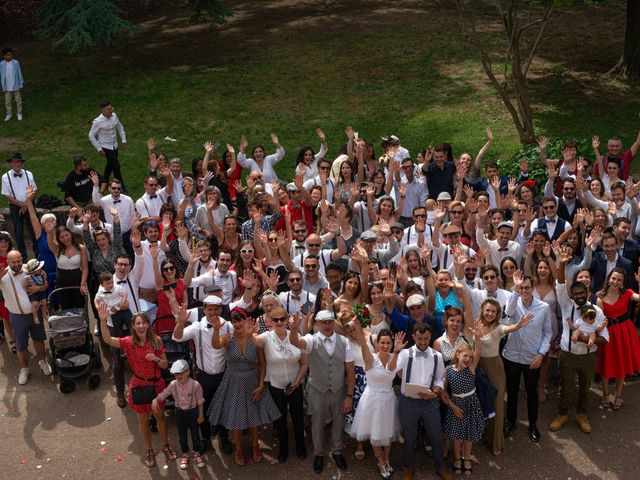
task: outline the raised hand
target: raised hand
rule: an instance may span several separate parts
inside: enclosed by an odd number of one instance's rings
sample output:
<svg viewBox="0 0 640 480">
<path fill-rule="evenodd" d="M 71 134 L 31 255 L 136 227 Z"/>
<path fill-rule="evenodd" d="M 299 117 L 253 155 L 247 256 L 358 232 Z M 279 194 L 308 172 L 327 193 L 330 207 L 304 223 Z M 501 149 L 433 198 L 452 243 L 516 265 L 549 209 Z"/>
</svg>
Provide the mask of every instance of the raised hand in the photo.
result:
<svg viewBox="0 0 640 480">
<path fill-rule="evenodd" d="M 96 187 L 99 186 L 99 177 L 96 171 L 94 170 L 92 170 L 89 175 L 89 177 L 92 182 Z"/>
<path fill-rule="evenodd" d="M 548 142 L 546 137 L 544 136 L 540 136 L 537 141 L 538 144 L 541 151 L 545 151 L 547 147 Z"/>
<path fill-rule="evenodd" d="M 203 146 L 207 154 L 212 154 L 210 153 L 214 150 L 213 145 L 210 141 L 206 141 Z"/>
<path fill-rule="evenodd" d="M 599 149 L 600 145 L 600 140 L 598 135 L 594 135 L 592 138 L 592 146 L 594 150 Z"/>
<path fill-rule="evenodd" d="M 323 144 L 327 142 L 326 137 L 324 133 L 321 128 L 317 128 L 316 131 L 316 133 L 319 139 Z"/>
<path fill-rule="evenodd" d="M 112 207 L 109 208 L 109 213 L 111 214 L 113 218 L 115 218 L 119 216 L 119 213 L 117 209 L 118 208 Z"/>
<path fill-rule="evenodd" d="M 517 323 L 520 328 L 527 326 L 531 321 L 534 317 L 534 313 L 528 313 L 528 314 L 521 316 L 518 322 Z"/>
<path fill-rule="evenodd" d="M 519 269 L 515 271 L 513 276 L 514 286 L 517 292 L 520 288 L 523 282 L 524 273 Z"/>
<path fill-rule="evenodd" d="M 345 132 L 349 140 L 353 141 L 354 139 L 354 131 L 352 127 L 350 125 L 346 127 Z"/>
<path fill-rule="evenodd" d="M 148 150 L 154 150 L 156 146 L 156 142 L 154 138 L 150 138 L 147 140 L 147 144 Z"/>
<path fill-rule="evenodd" d="M 547 170 L 547 174 L 549 178 L 552 182 L 556 179 L 558 174 L 558 170 L 553 164 L 549 164 L 546 170 Z"/>
<path fill-rule="evenodd" d="M 542 251 L 544 257 L 549 257 L 551 256 L 552 246 L 550 242 L 548 241 L 546 241 Z"/>
<path fill-rule="evenodd" d="M 242 184 L 241 180 L 237 179 L 239 180 L 235 180 L 233 185 L 234 185 L 235 190 L 239 193 L 242 193 L 245 189 Z"/>
<path fill-rule="evenodd" d="M 227 143 L 226 146 L 227 151 L 232 154 L 235 154 L 235 150 L 233 146 L 231 144 Z"/>
<path fill-rule="evenodd" d="M 272 142 L 277 148 L 280 144 L 278 137 L 275 133 L 271 133 L 270 137 L 271 137 Z"/>
<path fill-rule="evenodd" d="M 394 352 L 398 352 L 405 348 L 408 344 L 408 343 L 405 339 L 405 332 L 399 331 L 401 332 L 396 333 L 395 337 L 394 338 Z"/>
<path fill-rule="evenodd" d="M 79 213 L 79 209 L 76 207 L 72 207 L 69 211 L 68 216 L 72 218 L 73 218 L 77 217 Z"/>
<path fill-rule="evenodd" d="M 155 260 L 157 260 L 159 253 L 159 249 L 157 244 L 150 244 L 149 247 L 149 251 L 151 255 L 151 257 Z"/>
<path fill-rule="evenodd" d="M 565 245 L 561 247 L 559 251 L 558 258 L 560 264 L 568 264 L 571 260 L 573 256 L 571 247 L 567 245 Z"/>
<path fill-rule="evenodd" d="M 493 132 L 492 132 L 491 128 L 487 128 L 486 131 L 487 140 L 491 142 L 494 140 Z"/>
<path fill-rule="evenodd" d="M 239 150 L 240 152 L 244 152 L 248 145 L 248 141 L 246 136 L 242 135 L 240 141 L 239 146 Z"/>
<path fill-rule="evenodd" d="M 134 248 L 138 248 L 141 244 L 141 234 L 139 230 L 137 229 L 133 229 L 132 228 L 130 237 L 131 243 Z"/>
</svg>

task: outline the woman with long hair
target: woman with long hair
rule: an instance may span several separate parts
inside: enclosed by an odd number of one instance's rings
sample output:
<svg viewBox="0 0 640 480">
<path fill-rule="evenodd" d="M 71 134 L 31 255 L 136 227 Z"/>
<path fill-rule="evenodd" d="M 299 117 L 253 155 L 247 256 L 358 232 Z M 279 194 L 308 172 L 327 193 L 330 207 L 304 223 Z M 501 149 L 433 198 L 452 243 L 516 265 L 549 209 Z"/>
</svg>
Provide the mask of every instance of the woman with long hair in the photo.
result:
<svg viewBox="0 0 640 480">
<path fill-rule="evenodd" d="M 503 429 L 504 423 L 504 400 L 506 388 L 506 378 L 503 363 L 499 353 L 500 339 L 506 335 L 526 326 L 532 318 L 532 313 L 521 317 L 516 324 L 507 326 L 499 323 L 502 310 L 500 303 L 494 299 L 485 299 L 480 306 L 479 324 L 480 322 L 482 347 L 479 365 L 487 375 L 491 383 L 497 391 L 494 407 L 496 415 L 487 422 L 486 429 L 487 444 L 492 450 L 494 456 L 499 456 L 505 446 Z"/>
<path fill-rule="evenodd" d="M 254 171 L 260 172 L 265 182 L 268 183 L 279 181 L 274 166 L 284 158 L 285 152 L 279 141 L 278 137 L 275 133 L 271 133 L 271 139 L 276 149 L 275 153 L 265 157 L 265 148 L 261 145 L 254 146 L 252 150 L 252 158 L 247 158 L 245 151 L 248 145 L 247 137 L 243 136 L 241 138 L 237 158 L 237 162 L 244 168 Z"/>
<path fill-rule="evenodd" d="M 219 250 L 229 250 L 232 254 L 233 258 L 237 256 L 242 239 L 241 235 L 238 231 L 238 223 L 236 218 L 232 215 L 227 215 L 224 219 L 223 226 L 221 229 L 214 221 L 211 215 L 211 210 L 207 209 L 208 221 L 211 229 L 216 238 Z"/>
<path fill-rule="evenodd" d="M 200 204 L 199 196 L 196 191 L 196 184 L 193 178 L 186 175 L 183 179 L 182 183 L 184 195 L 177 208 L 175 225 L 179 222 L 183 223 L 186 227 L 190 235 L 196 239 L 200 239 L 200 235 L 197 233 L 195 219 L 197 210 Z"/>
<path fill-rule="evenodd" d="M 398 221 L 402 214 L 403 207 L 406 194 L 406 187 L 404 186 L 399 187 L 400 197 L 397 207 L 393 198 L 387 195 L 378 198 L 377 208 L 374 209 L 374 202 L 375 192 L 374 187 L 367 187 L 367 204 L 369 216 L 372 225 L 377 225 L 382 222 L 392 225 Z"/>
<path fill-rule="evenodd" d="M 175 326 L 175 318 L 172 311 L 169 299 L 165 292 L 165 288 L 170 288 L 175 296 L 176 302 L 181 306 L 186 300 L 185 295 L 186 287 L 177 268 L 176 262 L 170 257 L 165 259 L 159 264 L 158 260 L 159 248 L 155 245 L 149 245 L 149 251 L 153 261 L 153 270 L 157 291 L 157 307 L 156 316 L 153 326 L 154 332 L 158 333 L 172 330 Z"/>
<path fill-rule="evenodd" d="M 211 217 L 214 223 L 221 229 L 223 228 L 224 220 L 229 215 L 229 211 L 226 205 L 222 201 L 222 195 L 220 189 L 214 186 L 210 186 L 204 189 L 202 196 L 204 200 L 197 210 L 195 221 L 196 227 L 200 229 L 200 234 L 204 236 L 210 237 L 212 233 L 209 222 L 209 217 Z"/>
<path fill-rule="evenodd" d="M 328 147 L 326 137 L 323 131 L 317 127 L 316 132 L 321 143 L 320 148 L 317 154 L 314 151 L 310 146 L 304 146 L 299 152 L 296 161 L 296 172 L 303 175 L 303 181 L 314 179 L 318 174 L 317 163 L 325 157 L 328 150 Z"/>
<path fill-rule="evenodd" d="M 166 256 L 174 259 L 175 265 L 180 275 L 183 275 L 189 265 L 180 252 L 179 242 L 177 233 L 181 231 L 181 222 L 177 222 L 177 213 L 175 207 L 171 204 L 165 204 L 160 208 L 161 224 L 161 234 L 159 246 L 165 252 Z"/>
<path fill-rule="evenodd" d="M 514 283 L 513 276 L 516 271 L 518 267 L 515 259 L 511 257 L 506 257 L 501 260 L 500 266 L 500 270 L 501 288 L 508 291 L 513 292 L 514 290 Z"/>
<path fill-rule="evenodd" d="M 230 431 L 235 445 L 235 463 L 241 466 L 245 464 L 242 446 L 242 431 L 249 429 L 251 433 L 253 463 L 261 462 L 262 458 L 258 440 L 259 427 L 279 419 L 282 415 L 265 386 L 266 364 L 264 351 L 256 345 L 246 312 L 239 308 L 233 308 L 230 318 L 235 332 L 224 336 L 220 335 L 221 321 L 219 317 L 212 318 L 213 332 L 211 343 L 214 349 L 226 351 L 226 370 L 207 413 L 212 425 L 222 425 Z"/>
<path fill-rule="evenodd" d="M 56 257 L 57 268 L 56 281 L 56 288 L 71 287 L 79 287 L 81 291 L 85 296 L 89 294 L 87 286 L 89 268 L 87 248 L 78 242 L 71 231 L 65 226 L 56 228 L 55 239 L 49 241 L 49 247 Z M 59 291 L 58 298 L 62 309 L 75 308 L 83 308 L 85 305 L 85 301 L 82 297 L 77 295 L 77 291 Z"/>
<path fill-rule="evenodd" d="M 384 293 L 384 281 L 375 281 L 370 283 L 368 287 L 369 295 L 367 306 L 371 315 L 371 323 L 369 330 L 374 334 L 379 332 L 384 329 L 390 329 L 391 322 L 387 315 L 382 311 L 385 306 L 383 293 Z"/>
<path fill-rule="evenodd" d="M 596 370 L 602 377 L 602 406 L 606 408 L 610 407 L 614 410 L 618 410 L 623 407 L 622 392 L 626 375 L 631 375 L 640 370 L 640 342 L 637 331 L 629 316 L 629 302 L 640 302 L 640 295 L 632 290 L 625 287 L 626 275 L 625 270 L 616 266 L 607 277 L 603 289 L 596 293 L 598 306 L 602 309 L 608 323 L 609 341 L 599 346 L 597 352 L 598 358 Z M 615 378 L 615 400 L 610 404 L 610 394 L 608 382 L 610 378 Z M 640 269 L 635 276 L 636 281 L 640 282 Z"/>
<path fill-rule="evenodd" d="M 128 402 L 131 409 L 137 414 L 139 431 L 146 448 L 145 465 L 150 468 L 156 465 L 155 455 L 153 450 L 149 420 L 152 409 L 152 404 L 137 404 L 133 402 L 133 392 L 137 387 L 154 386 L 156 395 L 163 391 L 165 383 L 159 370 L 168 368 L 168 362 L 162 340 L 154 334 L 146 314 L 140 312 L 135 314 L 132 319 L 131 336 L 119 338 L 111 337 L 107 324 L 108 311 L 106 305 L 102 304 L 98 307 L 102 336 L 105 343 L 111 347 L 123 350 L 128 360 L 133 372 L 128 391 Z M 159 435 L 163 444 L 163 449 L 169 461 L 173 461 L 178 457 L 169 444 L 164 413 L 164 402 L 158 402 L 160 410 L 155 414 Z"/>
<path fill-rule="evenodd" d="M 453 306 L 460 308 L 465 311 L 471 308 L 469 295 L 465 288 L 459 283 L 452 280 L 451 273 L 447 270 L 439 270 L 436 276 L 435 285 L 431 281 L 427 281 L 428 299 L 427 306 L 427 310 L 429 314 L 433 315 L 435 330 L 433 335 L 436 339 L 444 333 L 444 327 L 443 322 L 446 308 Z"/>
<path fill-rule="evenodd" d="M 371 172 L 369 176 L 369 183 L 374 189 L 374 199 L 378 199 L 381 197 L 388 195 L 388 193 L 385 189 L 386 181 L 384 172 L 378 169 Z"/>
<path fill-rule="evenodd" d="M 547 235 L 546 231 L 539 229 L 534 231 L 531 237 L 531 241 L 526 245 L 526 254 L 522 260 L 524 275 L 533 276 L 535 268 L 541 260 L 548 259 L 547 263 L 551 269 L 554 276 L 557 276 L 557 268 L 554 260 L 555 256 L 552 249 L 552 246 Z"/>
</svg>

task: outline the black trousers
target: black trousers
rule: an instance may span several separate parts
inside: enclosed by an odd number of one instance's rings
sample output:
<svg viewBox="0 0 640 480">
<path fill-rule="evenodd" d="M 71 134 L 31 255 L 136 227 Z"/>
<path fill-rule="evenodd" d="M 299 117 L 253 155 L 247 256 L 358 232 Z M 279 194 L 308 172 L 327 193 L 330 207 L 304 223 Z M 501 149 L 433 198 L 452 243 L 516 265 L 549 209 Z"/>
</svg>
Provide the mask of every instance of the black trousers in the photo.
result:
<svg viewBox="0 0 640 480">
<path fill-rule="evenodd" d="M 306 454 L 304 434 L 304 418 L 303 395 L 303 390 L 300 384 L 291 394 L 287 395 L 284 390 L 269 385 L 269 391 L 273 399 L 282 415 L 279 419 L 274 422 L 277 432 L 279 444 L 279 455 L 284 456 L 288 455 L 289 436 L 288 431 L 287 412 L 290 414 L 293 426 L 296 449 L 296 454 L 301 455 Z"/>
<path fill-rule="evenodd" d="M 506 375 L 507 391 L 507 407 L 506 420 L 516 424 L 517 416 L 518 396 L 521 374 L 524 378 L 527 400 L 528 420 L 530 426 L 536 424 L 538 417 L 538 389 L 537 389 L 540 373 L 540 369 L 530 369 L 528 364 L 524 364 L 512 362 L 503 357 Z"/>
<path fill-rule="evenodd" d="M 11 220 L 14 228 L 14 232 L 17 248 L 22 255 L 23 261 L 26 263 L 30 258 L 27 253 L 24 235 L 24 226 L 26 225 L 30 235 L 32 243 L 32 247 L 34 254 L 34 258 L 38 258 L 38 249 L 37 240 L 31 223 L 29 213 L 21 214 L 18 206 L 11 204 L 9 206 Z"/>
<path fill-rule="evenodd" d="M 104 178 L 107 183 L 109 182 L 109 176 L 113 173 L 114 178 L 119 179 L 122 183 L 122 188 L 124 191 L 125 187 L 124 181 L 121 174 L 120 165 L 118 158 L 118 149 L 109 149 L 103 148 L 104 153 L 105 151 L 106 164 L 104 172 Z"/>
<path fill-rule="evenodd" d="M 221 382 L 223 377 L 223 373 L 210 375 L 203 371 L 198 370 L 195 377 L 202 387 L 203 391 L 205 416 L 208 415 L 208 410 L 217 389 Z M 212 430 L 210 422 L 207 420 L 200 425 L 201 438 L 207 441 L 212 435 Z M 228 438 L 228 432 L 226 428 L 221 425 L 216 425 L 215 427 L 216 433 L 220 434 L 220 438 Z"/>
</svg>

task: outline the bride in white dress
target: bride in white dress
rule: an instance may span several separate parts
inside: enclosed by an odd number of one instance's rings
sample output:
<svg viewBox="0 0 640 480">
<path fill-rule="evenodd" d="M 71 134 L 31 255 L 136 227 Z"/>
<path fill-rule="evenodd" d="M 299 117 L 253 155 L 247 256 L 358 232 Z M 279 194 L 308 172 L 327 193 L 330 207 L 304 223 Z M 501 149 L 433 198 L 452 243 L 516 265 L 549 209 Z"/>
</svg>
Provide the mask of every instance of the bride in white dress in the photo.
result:
<svg viewBox="0 0 640 480">
<path fill-rule="evenodd" d="M 386 370 L 386 365 L 390 357 L 393 346 L 393 333 L 387 329 L 382 329 L 375 336 L 376 352 L 374 356 L 366 346 L 368 341 L 356 318 L 353 329 L 356 340 L 361 347 L 365 368 L 367 383 L 356 410 L 351 429 L 350 435 L 358 441 L 369 440 L 373 448 L 378 464 L 382 478 L 389 479 L 393 470 L 389 462 L 391 443 L 400 437 L 400 423 L 396 396 L 392 387 L 394 375 Z"/>
</svg>

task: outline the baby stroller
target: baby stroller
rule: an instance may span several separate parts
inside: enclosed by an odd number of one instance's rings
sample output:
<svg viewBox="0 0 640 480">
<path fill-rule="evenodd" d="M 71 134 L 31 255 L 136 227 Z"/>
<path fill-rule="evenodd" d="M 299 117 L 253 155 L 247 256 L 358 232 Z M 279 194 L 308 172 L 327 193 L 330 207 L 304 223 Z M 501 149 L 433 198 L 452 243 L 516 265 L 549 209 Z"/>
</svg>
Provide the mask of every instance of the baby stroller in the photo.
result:
<svg viewBox="0 0 640 480">
<path fill-rule="evenodd" d="M 59 378 L 58 388 L 61 393 L 66 394 L 72 393 L 76 386 L 75 379 L 87 376 L 87 387 L 92 390 L 99 387 L 102 378 L 99 373 L 91 373 L 91 369 L 100 369 L 102 364 L 99 347 L 94 341 L 89 328 L 88 317 L 88 309 L 85 299 L 85 308 L 76 308 L 62 309 L 52 313 L 49 317 L 48 323 L 49 329 L 49 361 L 53 371 Z M 53 298 L 61 292 L 73 290 L 82 298 L 82 293 L 79 287 L 64 287 L 53 290 L 49 295 L 48 300 L 50 305 Z"/>
<path fill-rule="evenodd" d="M 168 365 L 166 369 L 161 369 L 161 374 L 166 383 L 169 384 L 174 378 L 170 371 L 171 367 L 176 360 L 180 359 L 184 359 L 189 365 L 192 376 L 194 371 L 193 366 L 194 365 L 192 353 L 193 349 L 193 345 L 191 341 L 187 342 L 179 342 L 172 339 L 173 330 L 166 330 L 158 333 L 163 343 L 168 361 Z M 171 409 L 175 408 L 175 403 L 173 398 L 171 395 L 166 402 L 165 409 Z"/>
</svg>

